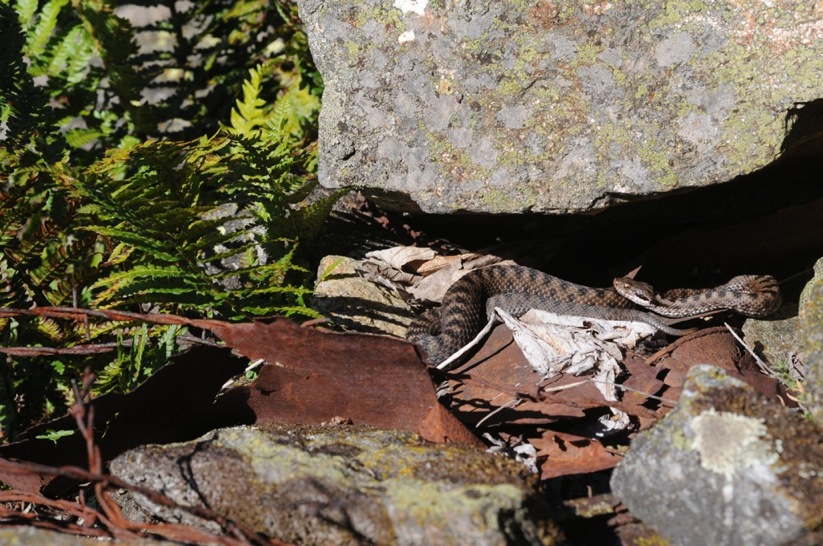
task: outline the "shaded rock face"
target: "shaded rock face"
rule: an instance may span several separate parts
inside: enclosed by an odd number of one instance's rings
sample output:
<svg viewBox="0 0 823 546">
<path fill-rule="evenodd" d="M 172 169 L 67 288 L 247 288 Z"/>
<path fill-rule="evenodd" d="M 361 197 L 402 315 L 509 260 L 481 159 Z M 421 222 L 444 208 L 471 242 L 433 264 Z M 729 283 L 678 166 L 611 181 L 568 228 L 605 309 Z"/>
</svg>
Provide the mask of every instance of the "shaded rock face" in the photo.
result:
<svg viewBox="0 0 823 546">
<path fill-rule="evenodd" d="M 29 526 L 4 526 L 0 531 L 0 544 L 11 546 L 96 546 L 109 543 L 115 543 L 114 541 L 105 541 L 97 537 L 82 537 Z M 115 541 L 118 546 L 179 546 L 180 542 L 173 542 L 157 540 L 151 540 L 144 538 L 119 538 Z"/>
<path fill-rule="evenodd" d="M 690 372 L 677 408 L 650 430 L 638 435 L 624 459 L 614 472 L 611 483 L 613 491 L 628 507 L 630 511 L 676 545 L 735 545 L 820 544 L 823 525 L 823 447 L 820 443 L 821 430 L 808 419 L 760 396 L 743 383 L 729 377 L 718 368 L 697 365 Z"/>
<path fill-rule="evenodd" d="M 328 187 L 366 187 L 388 207 L 429 212 L 573 212 L 605 207 L 619 195 L 639 195 L 726 180 L 766 165 L 779 154 L 785 134 L 786 113 L 797 103 L 823 96 L 823 30 L 819 2 L 653 2 L 611 3 L 384 0 L 346 1 L 298 0 L 314 57 L 326 84 L 320 120 L 320 183 Z"/>
<path fill-rule="evenodd" d="M 109 464 L 115 476 L 160 491 L 181 504 L 206 507 L 246 527 L 284 541 L 305 544 L 479 544 L 558 544 L 560 534 L 549 519 L 546 505 L 533 489 L 535 479 L 518 463 L 477 450 L 425 443 L 413 434 L 351 427 L 282 427 L 265 432 L 251 427 L 220 429 L 192 442 L 162 446 L 143 446 L 120 455 Z M 134 502 L 149 516 L 207 527 L 216 525 L 182 513 L 153 505 L 138 495 L 117 501 L 132 509 Z"/>
<path fill-rule="evenodd" d="M 805 386 L 811 415 L 819 425 L 823 427 L 823 258 L 816 263 L 814 268 L 815 276 L 808 284 L 801 299 L 802 310 L 800 315 L 803 324 L 802 331 L 804 338 L 805 357 L 808 370 L 808 378 Z"/>
</svg>

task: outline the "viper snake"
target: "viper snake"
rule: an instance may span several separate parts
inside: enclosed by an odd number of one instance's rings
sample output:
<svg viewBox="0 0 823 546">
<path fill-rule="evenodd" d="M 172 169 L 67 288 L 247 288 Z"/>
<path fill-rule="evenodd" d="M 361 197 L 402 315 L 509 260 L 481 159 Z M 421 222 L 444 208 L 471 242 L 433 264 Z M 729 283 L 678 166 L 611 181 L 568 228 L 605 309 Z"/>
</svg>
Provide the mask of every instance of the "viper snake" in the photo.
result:
<svg viewBox="0 0 823 546">
<path fill-rule="evenodd" d="M 761 318 L 773 313 L 780 306 L 781 298 L 777 281 L 774 277 L 749 275 L 735 277 L 723 285 L 706 289 L 677 289 L 658 294 L 650 285 L 626 278 L 615 279 L 613 288 L 593 288 L 575 284 L 524 266 L 496 265 L 473 270 L 462 277 L 448 289 L 439 308 L 430 310 L 415 319 L 408 329 L 407 338 L 421 350 L 424 362 L 437 365 L 472 340 L 487 321 L 496 306 L 518 317 L 530 309 L 539 309 L 560 314 L 612 320 L 640 321 L 670 335 L 681 335 L 689 331 L 675 329 L 663 323 L 660 317 L 677 318 L 695 317 L 723 310 L 731 310 L 750 317 Z M 646 310 L 635 309 L 635 304 L 642 306 Z"/>
</svg>

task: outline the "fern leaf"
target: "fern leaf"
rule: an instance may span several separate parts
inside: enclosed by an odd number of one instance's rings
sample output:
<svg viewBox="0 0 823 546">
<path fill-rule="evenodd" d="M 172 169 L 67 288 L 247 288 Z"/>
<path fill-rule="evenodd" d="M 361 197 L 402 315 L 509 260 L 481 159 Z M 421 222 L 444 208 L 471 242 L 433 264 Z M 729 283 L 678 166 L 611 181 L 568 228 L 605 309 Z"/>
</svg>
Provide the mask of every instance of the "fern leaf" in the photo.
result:
<svg viewBox="0 0 823 546">
<path fill-rule="evenodd" d="M 106 259 L 104 266 L 109 267 L 115 266 L 125 262 L 134 254 L 136 249 L 133 247 L 124 243 L 118 243 L 112 250 Z"/>
<path fill-rule="evenodd" d="M 71 266 L 79 262 L 77 258 L 80 255 L 86 255 L 87 251 L 94 241 L 93 237 L 85 237 L 72 243 L 64 244 L 54 241 L 44 250 L 43 255 L 42 262 L 40 266 L 30 271 L 29 275 L 34 284 L 41 286 L 54 280 Z M 57 304 L 61 302 L 51 302 Z"/>
<path fill-rule="evenodd" d="M 151 254 L 154 259 L 168 263 L 177 263 L 181 257 L 177 254 L 171 253 L 164 243 L 164 240 L 158 240 L 155 238 L 146 237 L 145 233 L 136 233 L 133 229 L 131 230 L 120 228 L 112 228 L 101 226 L 87 226 L 82 229 L 108 237 L 110 237 L 119 243 L 128 245 L 135 249 Z"/>
<path fill-rule="evenodd" d="M 101 137 L 103 133 L 95 129 L 72 129 L 65 133 L 66 142 L 73 148 L 81 148 L 95 141 Z"/>
<path fill-rule="evenodd" d="M 279 315 L 288 317 L 293 316 L 306 316 L 312 318 L 321 318 L 321 314 L 304 306 L 246 306 L 240 310 L 253 316 L 266 316 Z"/>
<path fill-rule="evenodd" d="M 313 291 L 309 289 L 298 289 L 293 287 L 273 286 L 262 288 L 256 292 L 261 295 L 282 294 L 294 295 L 302 297 L 311 295 Z"/>
<path fill-rule="evenodd" d="M 3 45 L 0 49 L 0 64 L 3 68 L 0 78 L 0 126 L 7 125 L 6 138 L 3 143 L 10 156 L 11 162 L 16 162 L 17 157 L 25 153 L 16 146 L 27 147 L 40 124 L 48 122 L 48 117 L 43 113 L 49 111 L 47 106 L 48 98 L 41 88 L 35 86 L 27 65 L 24 61 L 26 37 L 19 26 L 13 10 L 6 4 L 0 2 L 0 34 L 3 40 Z M 8 159 L 4 163 L 4 171 L 9 172 Z"/>
<path fill-rule="evenodd" d="M 164 301 L 173 301 L 195 303 L 214 302 L 213 294 L 205 294 L 197 289 L 200 280 L 175 267 L 136 266 L 130 270 L 114 273 L 94 283 L 91 288 L 95 289 L 105 287 L 103 291 L 96 295 L 94 305 L 107 306 L 125 303 L 135 303 Z"/>
<path fill-rule="evenodd" d="M 62 9 L 69 3 L 69 0 L 50 0 L 37 15 L 36 23 L 28 34 L 26 45 L 26 53 L 32 58 L 40 58 L 46 47 L 57 25 L 58 18 Z"/>
<path fill-rule="evenodd" d="M 79 25 L 71 29 L 55 47 L 51 52 L 52 58 L 46 73 L 56 75 L 61 73 L 69 84 L 77 83 L 83 80 L 88 70 L 90 61 L 95 51 L 94 46 L 84 28 Z"/>
<path fill-rule="evenodd" d="M 230 133 L 247 138 L 255 138 L 259 133 L 259 128 L 266 123 L 268 116 L 264 107 L 266 103 L 260 98 L 262 78 L 262 67 L 258 66 L 249 70 L 249 78 L 243 84 L 243 100 L 237 99 L 236 108 L 232 109 L 230 116 L 231 125 L 228 129 Z"/>
<path fill-rule="evenodd" d="M 14 4 L 14 9 L 18 15 L 20 23 L 25 26 L 28 26 L 35 14 L 38 6 L 38 0 L 17 0 Z"/>
<path fill-rule="evenodd" d="M 340 189 L 309 204 L 305 204 L 294 209 L 294 217 L 299 235 L 304 244 L 313 244 L 339 198 L 346 193 L 347 189 Z"/>
<path fill-rule="evenodd" d="M 47 337 L 53 343 L 64 341 L 66 337 L 66 333 L 61 324 L 52 319 L 41 317 L 37 317 L 36 322 L 36 327 L 39 332 Z"/>
</svg>

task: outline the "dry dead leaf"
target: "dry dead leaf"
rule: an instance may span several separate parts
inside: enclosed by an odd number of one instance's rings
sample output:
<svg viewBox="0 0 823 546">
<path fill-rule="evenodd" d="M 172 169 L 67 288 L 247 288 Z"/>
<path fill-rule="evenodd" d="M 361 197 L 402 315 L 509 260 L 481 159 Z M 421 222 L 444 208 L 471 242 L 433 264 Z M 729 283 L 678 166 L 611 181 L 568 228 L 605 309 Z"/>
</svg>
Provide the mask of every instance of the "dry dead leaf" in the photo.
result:
<svg viewBox="0 0 823 546">
<path fill-rule="evenodd" d="M 779 396 L 785 400 L 785 390 L 779 382 L 760 373 L 750 355 L 741 349 L 731 333 L 723 326 L 704 329 L 678 339 L 662 350 L 647 358 L 645 362 L 658 369 L 667 370 L 664 381 L 670 388 L 666 397 L 678 399 L 687 372 L 693 365 L 709 363 L 722 368 L 732 376 L 748 383 L 756 390 L 765 396 L 774 397 Z"/>
<path fill-rule="evenodd" d="M 367 261 L 374 263 L 379 263 L 398 270 L 405 270 L 408 264 L 428 262 L 438 257 L 437 253 L 433 250 L 427 247 L 398 246 L 390 248 L 368 252 L 366 255 Z M 412 269 L 416 270 L 417 266 Z"/>
<path fill-rule="evenodd" d="M 400 246 L 382 250 L 369 252 L 360 268 L 364 277 L 382 285 L 389 286 L 409 294 L 417 301 L 435 303 L 440 302 L 450 286 L 462 276 L 473 269 L 497 263 L 514 263 L 492 255 L 486 255 L 471 253 L 449 256 L 438 255 L 429 248 L 409 247 Z"/>
<path fill-rule="evenodd" d="M 513 340 L 511 330 L 500 324 L 468 361 L 453 371 L 449 383 L 453 410 L 462 420 L 499 433 L 522 431 L 524 426 L 544 427 L 544 439 L 527 439 L 535 446 L 542 477 L 548 478 L 566 474 L 577 474 L 613 467 L 619 460 L 595 438 L 594 424 L 603 435 L 625 428 L 630 417 L 640 430 L 647 428 L 666 414 L 675 404 L 687 369 L 696 363 L 709 361 L 733 370 L 745 359 L 725 328 L 705 330 L 686 336 L 651 358 L 646 359 L 635 356 L 631 349 L 626 349 L 627 357 L 620 358 L 623 370 L 617 377 L 609 374 L 612 369 L 617 374 L 617 368 L 606 366 L 607 374 L 599 378 L 590 372 L 583 377 L 560 373 L 541 381 L 544 373 L 535 371 Z M 606 401 L 597 388 L 601 383 L 617 388 L 618 401 Z M 580 350 L 573 337 L 561 352 Z M 592 349 L 611 355 L 611 349 Z M 567 358 L 566 370 L 570 369 L 572 358 Z M 607 339 L 610 334 L 607 328 L 602 332 Z M 593 342 L 586 340 L 580 347 Z"/>
<path fill-rule="evenodd" d="M 562 373 L 578 376 L 588 372 L 593 372 L 592 378 L 606 401 L 616 401 L 615 381 L 621 370 L 618 361 L 623 359 L 624 351 L 635 347 L 638 342 L 654 335 L 655 329 L 646 323 L 616 321 L 561 315 L 539 310 L 529 311 L 518 320 L 496 307 L 496 312 L 513 333 L 514 339 L 533 368 L 546 379 Z"/>
<path fill-rule="evenodd" d="M 542 437 L 530 440 L 537 450 L 538 457 L 542 459 L 541 470 L 541 479 L 549 479 L 565 475 L 588 473 L 613 468 L 622 458 L 606 448 L 598 440 L 562 432 L 546 431 Z"/>
</svg>

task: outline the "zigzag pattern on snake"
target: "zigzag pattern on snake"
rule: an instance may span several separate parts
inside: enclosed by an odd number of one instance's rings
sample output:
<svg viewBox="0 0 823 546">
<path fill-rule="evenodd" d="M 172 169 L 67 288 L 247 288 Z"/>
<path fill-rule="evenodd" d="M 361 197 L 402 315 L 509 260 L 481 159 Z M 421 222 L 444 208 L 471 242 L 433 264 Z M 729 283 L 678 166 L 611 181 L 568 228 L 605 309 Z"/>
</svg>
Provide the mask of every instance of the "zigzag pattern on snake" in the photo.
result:
<svg viewBox="0 0 823 546">
<path fill-rule="evenodd" d="M 649 285 L 628 279 L 615 279 L 615 288 L 593 288 L 575 284 L 527 267 L 497 265 L 474 270 L 463 276 L 449 288 L 439 308 L 430 310 L 415 319 L 408 329 L 407 339 L 417 345 L 427 363 L 438 364 L 472 340 L 481 329 L 496 306 L 517 317 L 534 308 L 561 314 L 613 320 L 641 321 L 671 335 L 682 335 L 688 331 L 669 327 L 656 315 L 633 308 L 635 302 L 667 317 L 688 318 L 720 310 L 732 310 L 748 316 L 761 317 L 771 314 L 781 303 L 777 281 L 772 276 L 739 276 L 720 286 L 708 289 L 677 289 L 658 294 Z"/>
</svg>

